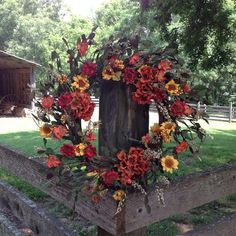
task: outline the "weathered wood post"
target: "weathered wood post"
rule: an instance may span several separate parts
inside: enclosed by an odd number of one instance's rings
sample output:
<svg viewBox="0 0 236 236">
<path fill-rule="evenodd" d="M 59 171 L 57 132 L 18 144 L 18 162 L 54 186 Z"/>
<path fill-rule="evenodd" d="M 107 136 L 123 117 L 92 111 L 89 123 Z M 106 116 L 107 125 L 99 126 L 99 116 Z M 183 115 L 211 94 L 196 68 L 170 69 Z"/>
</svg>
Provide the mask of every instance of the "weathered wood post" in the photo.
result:
<svg viewBox="0 0 236 236">
<path fill-rule="evenodd" d="M 101 124 L 99 132 L 99 150 L 101 155 L 106 155 L 106 149 L 111 151 L 114 149 L 123 149 L 127 150 L 131 145 L 135 145 L 139 144 L 132 140 L 136 139 L 140 140 L 142 136 L 148 132 L 149 116 L 149 106 L 145 106 L 139 105 L 132 100 L 132 88 L 127 86 L 121 82 L 103 81 L 101 87 L 101 91 L 99 105 L 99 119 L 101 120 Z M 146 227 L 130 233 L 128 234 L 125 233 L 125 206 L 121 213 L 117 215 L 116 221 L 117 225 L 117 231 L 116 236 L 146 236 Z M 99 227 L 98 232 L 98 236 L 108 236 L 112 235 L 100 228 Z M 131 140 L 128 138 L 133 138 Z"/>
</svg>

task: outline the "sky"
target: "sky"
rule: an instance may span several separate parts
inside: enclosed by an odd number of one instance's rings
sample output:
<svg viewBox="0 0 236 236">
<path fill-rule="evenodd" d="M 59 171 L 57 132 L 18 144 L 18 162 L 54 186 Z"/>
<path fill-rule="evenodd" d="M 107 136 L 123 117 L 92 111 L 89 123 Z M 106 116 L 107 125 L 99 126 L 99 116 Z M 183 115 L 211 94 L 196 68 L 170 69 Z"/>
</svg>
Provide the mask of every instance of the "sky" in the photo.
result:
<svg viewBox="0 0 236 236">
<path fill-rule="evenodd" d="M 65 4 L 69 7 L 74 14 L 78 15 L 87 16 L 92 15 L 99 6 L 104 2 L 109 1 L 107 0 L 64 0 Z"/>
</svg>

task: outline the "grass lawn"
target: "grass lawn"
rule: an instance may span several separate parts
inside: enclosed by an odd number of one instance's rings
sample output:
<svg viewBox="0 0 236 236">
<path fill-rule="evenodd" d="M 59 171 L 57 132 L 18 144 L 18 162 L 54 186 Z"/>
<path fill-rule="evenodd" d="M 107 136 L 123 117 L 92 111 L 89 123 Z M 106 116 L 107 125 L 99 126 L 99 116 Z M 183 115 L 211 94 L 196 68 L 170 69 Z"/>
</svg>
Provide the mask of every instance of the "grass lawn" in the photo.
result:
<svg viewBox="0 0 236 236">
<path fill-rule="evenodd" d="M 200 150 L 197 156 L 191 157 L 191 153 L 186 153 L 180 160 L 181 165 L 178 171 L 173 175 L 169 177 L 173 178 L 182 175 L 198 171 L 202 171 L 224 164 L 236 161 L 236 147 L 235 143 L 236 137 L 236 125 L 229 124 L 225 122 L 214 123 L 209 126 L 204 125 L 208 132 L 208 136 L 203 144 L 201 144 Z M 226 198 L 222 199 L 192 210 L 186 214 L 182 214 L 152 225 L 148 229 L 148 236 L 154 236 L 158 235 L 167 236 L 173 236 L 179 233 L 180 228 L 179 225 L 187 225 L 192 227 L 211 222 L 216 218 L 226 215 L 233 211 L 236 211 L 236 195 L 233 195 Z M 28 132 L 24 131 L 23 132 L 0 134 L 0 143 L 4 143 L 22 151 L 31 156 L 35 155 L 35 147 L 42 147 L 43 143 L 39 135 L 38 131 L 32 131 Z M 16 177 L 10 175 L 4 170 L 0 169 L 0 178 L 8 182 L 27 194 L 31 198 L 35 200 L 40 200 L 46 197 L 46 195 L 20 180 Z M 60 144 L 50 140 L 52 147 L 57 148 Z"/>
</svg>

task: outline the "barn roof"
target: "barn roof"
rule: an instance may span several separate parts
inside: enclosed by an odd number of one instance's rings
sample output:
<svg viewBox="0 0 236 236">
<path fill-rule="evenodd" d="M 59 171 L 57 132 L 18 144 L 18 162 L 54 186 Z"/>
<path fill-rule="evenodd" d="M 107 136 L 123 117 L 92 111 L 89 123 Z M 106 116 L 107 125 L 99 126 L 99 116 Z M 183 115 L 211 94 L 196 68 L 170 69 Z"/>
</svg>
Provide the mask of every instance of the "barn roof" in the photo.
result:
<svg viewBox="0 0 236 236">
<path fill-rule="evenodd" d="M 8 53 L 0 50 L 0 69 L 8 69 L 24 68 L 35 67 L 40 66 L 40 65 L 34 62 L 24 59 Z"/>
</svg>

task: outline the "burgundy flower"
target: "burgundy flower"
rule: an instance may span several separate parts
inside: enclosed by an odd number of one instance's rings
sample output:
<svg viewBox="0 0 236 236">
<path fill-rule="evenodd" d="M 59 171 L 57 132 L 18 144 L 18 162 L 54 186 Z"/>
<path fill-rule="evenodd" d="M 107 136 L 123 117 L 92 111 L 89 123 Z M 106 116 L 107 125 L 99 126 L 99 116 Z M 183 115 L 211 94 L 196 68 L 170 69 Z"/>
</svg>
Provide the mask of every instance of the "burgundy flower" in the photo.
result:
<svg viewBox="0 0 236 236">
<path fill-rule="evenodd" d="M 104 183 L 108 186 L 111 185 L 111 184 L 119 179 L 119 174 L 116 172 L 112 170 L 113 171 L 109 171 L 104 174 L 103 175 L 103 179 Z"/>
<path fill-rule="evenodd" d="M 124 72 L 123 79 L 123 81 L 127 84 L 134 84 L 134 83 L 137 78 L 137 73 L 134 69 L 130 68 L 127 67 Z"/>
<path fill-rule="evenodd" d="M 70 157 L 75 156 L 75 147 L 73 145 L 69 144 L 64 144 L 60 149 L 61 154 L 66 155 L 64 156 Z"/>
<path fill-rule="evenodd" d="M 193 113 L 193 109 L 189 107 L 186 103 L 179 100 L 178 100 L 174 102 L 170 108 L 172 115 L 177 117 L 184 116 L 184 115 L 187 116 L 191 115 Z"/>
<path fill-rule="evenodd" d="M 87 158 L 91 160 L 96 154 L 96 147 L 95 147 L 91 144 L 90 144 L 84 149 L 84 153 Z"/>
<path fill-rule="evenodd" d="M 52 97 L 48 96 L 44 97 L 42 99 L 42 107 L 45 109 L 49 109 L 53 106 L 54 102 L 54 99 Z"/>
<path fill-rule="evenodd" d="M 82 65 L 81 72 L 83 75 L 87 75 L 89 77 L 93 77 L 95 75 L 97 66 L 95 63 L 92 63 L 87 61 Z"/>
<path fill-rule="evenodd" d="M 159 103 L 166 99 L 167 99 L 167 95 L 166 94 L 163 90 L 159 88 L 155 88 L 154 99 L 157 103 Z"/>
</svg>

